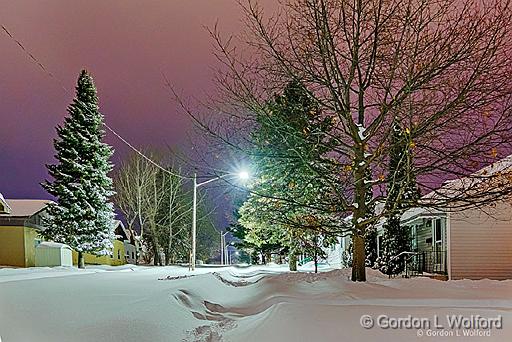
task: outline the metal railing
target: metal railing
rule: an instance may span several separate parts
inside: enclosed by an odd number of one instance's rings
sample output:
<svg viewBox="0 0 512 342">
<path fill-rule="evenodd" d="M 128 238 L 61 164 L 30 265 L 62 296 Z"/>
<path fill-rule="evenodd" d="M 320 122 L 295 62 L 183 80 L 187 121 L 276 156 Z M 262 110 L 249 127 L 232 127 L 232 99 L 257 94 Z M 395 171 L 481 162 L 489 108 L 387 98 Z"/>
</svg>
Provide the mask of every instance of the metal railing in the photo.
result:
<svg viewBox="0 0 512 342">
<path fill-rule="evenodd" d="M 419 274 L 427 273 L 436 274 L 447 274 L 447 255 L 446 250 L 432 250 L 428 251 L 424 251 L 416 253 L 413 257 L 411 266 L 414 271 Z"/>
<path fill-rule="evenodd" d="M 403 259 L 404 265 L 402 275 L 405 277 L 410 277 L 422 275 L 426 273 L 435 274 L 447 274 L 447 254 L 445 250 L 432 250 L 428 251 L 415 252 L 405 251 L 400 253 L 389 260 L 390 262 L 397 259 Z M 393 275 L 389 274 L 390 278 Z"/>
</svg>

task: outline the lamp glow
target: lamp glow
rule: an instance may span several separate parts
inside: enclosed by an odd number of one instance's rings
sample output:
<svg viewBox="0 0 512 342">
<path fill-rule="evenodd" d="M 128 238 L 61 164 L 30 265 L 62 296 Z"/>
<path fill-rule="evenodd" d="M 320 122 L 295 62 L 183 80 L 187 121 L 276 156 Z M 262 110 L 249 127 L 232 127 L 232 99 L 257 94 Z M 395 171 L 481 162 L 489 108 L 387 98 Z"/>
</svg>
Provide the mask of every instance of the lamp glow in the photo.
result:
<svg viewBox="0 0 512 342">
<path fill-rule="evenodd" d="M 246 171 L 240 171 L 238 177 L 242 180 L 248 180 L 250 176 L 248 172 Z"/>
</svg>

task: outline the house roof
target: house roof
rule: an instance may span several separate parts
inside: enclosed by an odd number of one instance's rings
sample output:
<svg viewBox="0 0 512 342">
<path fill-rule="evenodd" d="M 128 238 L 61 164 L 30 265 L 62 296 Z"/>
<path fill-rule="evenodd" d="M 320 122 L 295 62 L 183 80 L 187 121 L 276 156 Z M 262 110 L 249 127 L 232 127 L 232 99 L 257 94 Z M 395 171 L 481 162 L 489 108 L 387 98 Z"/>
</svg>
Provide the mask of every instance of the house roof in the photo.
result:
<svg viewBox="0 0 512 342">
<path fill-rule="evenodd" d="M 114 225 L 114 231 L 119 231 L 119 232 L 124 234 L 124 236 L 120 235 L 116 236 L 118 237 L 122 237 L 131 242 L 135 240 L 136 238 L 136 232 L 131 230 L 125 226 L 123 222 L 119 220 L 114 220 L 113 227 Z M 120 228 L 120 230 L 117 229 Z"/>
<path fill-rule="evenodd" d="M 0 194 L 0 213 L 10 213 L 11 209 L 7 202 L 4 198 L 1 192 Z"/>
<path fill-rule="evenodd" d="M 417 207 L 407 210 L 401 217 L 401 223 L 406 224 L 420 218 L 429 218 L 442 216 L 446 216 L 446 211 L 443 211 L 438 209 L 432 208 Z"/>
<path fill-rule="evenodd" d="M 20 199 L 7 199 L 5 201 L 10 208 L 11 209 L 10 213 L 0 213 L 0 217 L 29 217 L 39 212 L 45 208 L 48 204 L 53 201 L 47 200 Z"/>
<path fill-rule="evenodd" d="M 448 199 L 458 196 L 463 192 L 481 193 L 482 191 L 486 191 L 484 185 L 487 181 L 506 180 L 504 176 L 512 174 L 512 154 L 477 171 L 466 177 L 447 181 L 438 189 L 434 190 L 422 197 L 422 200 L 428 203 L 429 200 Z"/>
<path fill-rule="evenodd" d="M 473 189 L 476 191 L 486 191 L 479 186 L 487 180 L 501 177 L 495 177 L 502 175 L 512 173 L 512 155 L 508 156 L 477 171 L 467 177 L 447 181 L 439 188 L 428 193 L 421 197 L 420 204 L 422 200 L 426 204 L 434 200 L 443 199 L 449 199 L 461 194 L 462 191 Z M 401 215 L 401 223 L 408 223 L 419 218 L 426 218 L 440 216 L 445 216 L 449 208 L 440 209 L 432 208 L 419 205 L 418 207 L 410 208 Z M 376 212 L 381 213 L 384 207 L 383 203 L 376 204 Z M 381 228 L 385 220 L 381 219 L 376 225 L 378 229 Z"/>
</svg>

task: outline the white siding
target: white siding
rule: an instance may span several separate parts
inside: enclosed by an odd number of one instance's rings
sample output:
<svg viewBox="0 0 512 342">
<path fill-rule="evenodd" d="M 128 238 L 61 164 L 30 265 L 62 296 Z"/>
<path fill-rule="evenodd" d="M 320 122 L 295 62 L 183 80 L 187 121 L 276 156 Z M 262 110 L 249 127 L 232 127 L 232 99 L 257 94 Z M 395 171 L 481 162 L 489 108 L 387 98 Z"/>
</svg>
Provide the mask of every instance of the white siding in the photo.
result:
<svg viewBox="0 0 512 342">
<path fill-rule="evenodd" d="M 451 279 L 461 279 L 465 278 L 474 279 L 488 278 L 493 279 L 512 279 L 512 207 L 507 203 L 502 202 L 493 207 L 486 208 L 486 210 L 476 209 L 467 210 L 450 214 L 450 223 L 449 236 L 450 246 L 449 251 L 450 255 Z"/>
</svg>

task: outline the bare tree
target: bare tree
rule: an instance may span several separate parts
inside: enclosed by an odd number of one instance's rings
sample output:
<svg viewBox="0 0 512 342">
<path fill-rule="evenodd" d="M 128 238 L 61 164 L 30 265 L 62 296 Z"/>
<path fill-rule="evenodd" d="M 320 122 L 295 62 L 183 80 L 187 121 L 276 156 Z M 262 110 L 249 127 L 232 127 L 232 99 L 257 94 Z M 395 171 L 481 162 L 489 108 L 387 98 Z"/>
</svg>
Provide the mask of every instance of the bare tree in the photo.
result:
<svg viewBox="0 0 512 342">
<path fill-rule="evenodd" d="M 127 222 L 128 228 L 133 234 L 138 226 L 139 234 L 139 239 L 136 239 L 136 250 L 139 251 L 142 245 L 147 221 L 148 205 L 150 205 L 150 196 L 154 190 L 153 185 L 158 173 L 158 169 L 153 165 L 149 163 L 137 154 L 133 154 L 128 160 L 122 163 L 114 178 L 114 186 L 116 193 L 114 200 L 116 205 L 122 212 Z"/>
<path fill-rule="evenodd" d="M 319 118 L 329 118 L 334 123 L 327 133 L 328 138 L 320 142 L 329 150 L 320 161 L 337 167 L 338 173 L 317 175 L 332 185 L 329 199 L 340 215 L 351 216 L 352 223 L 350 231 L 353 242 L 353 281 L 365 281 L 365 238 L 367 229 L 381 219 L 420 203 L 402 195 L 400 182 L 393 183 L 394 177 L 388 175 L 391 124 L 396 121 L 408 134 L 411 165 L 408 172 L 414 173 L 421 191 L 427 192 L 437 188 L 446 179 L 462 179 L 466 181 L 451 184 L 475 184 L 470 179 L 486 185 L 484 191 L 472 191 L 466 186 L 452 186 L 449 197 L 444 193 L 429 197 L 419 204 L 455 209 L 484 204 L 512 193 L 512 183 L 490 180 L 504 175 L 475 173 L 481 166 L 495 161 L 498 156 L 508 150 L 512 131 L 511 98 L 511 1 L 485 0 L 463 1 L 439 0 L 285 0 L 276 13 L 267 16 L 255 0 L 241 2 L 248 30 L 239 36 L 223 39 L 217 29 L 211 31 L 217 46 L 216 56 L 223 65 L 217 76 L 222 99 L 208 105 L 217 116 L 200 117 L 184 107 L 208 135 L 228 148 L 250 156 L 252 152 L 250 133 L 255 128 L 257 115 L 273 116 L 266 103 L 291 80 L 302 82 L 320 109 Z M 388 188 L 395 189 L 394 203 L 387 203 Z M 380 202 L 384 210 L 372 209 Z"/>
</svg>

